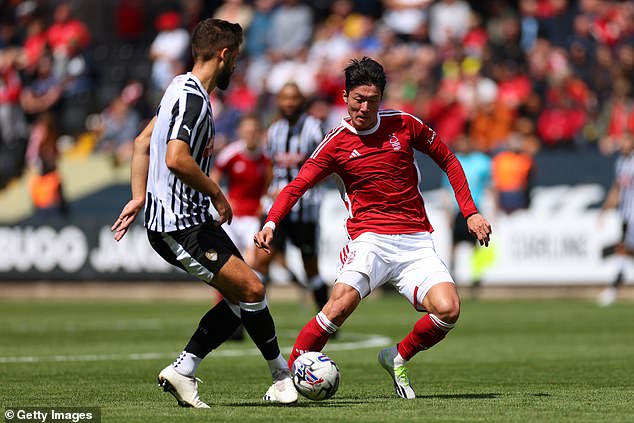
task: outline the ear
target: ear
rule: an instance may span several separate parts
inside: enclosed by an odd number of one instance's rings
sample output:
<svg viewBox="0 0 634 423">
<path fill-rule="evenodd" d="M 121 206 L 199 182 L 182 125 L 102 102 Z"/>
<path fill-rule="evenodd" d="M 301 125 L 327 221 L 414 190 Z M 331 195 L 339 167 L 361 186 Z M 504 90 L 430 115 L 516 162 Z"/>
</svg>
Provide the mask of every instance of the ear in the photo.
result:
<svg viewBox="0 0 634 423">
<path fill-rule="evenodd" d="M 223 48 L 219 53 L 219 58 L 224 62 L 228 60 L 229 56 L 229 49 L 227 48 Z"/>
<path fill-rule="evenodd" d="M 344 90 L 346 89 L 342 90 L 342 95 L 343 99 L 346 104 L 348 103 L 348 94 L 346 90 Z"/>
</svg>

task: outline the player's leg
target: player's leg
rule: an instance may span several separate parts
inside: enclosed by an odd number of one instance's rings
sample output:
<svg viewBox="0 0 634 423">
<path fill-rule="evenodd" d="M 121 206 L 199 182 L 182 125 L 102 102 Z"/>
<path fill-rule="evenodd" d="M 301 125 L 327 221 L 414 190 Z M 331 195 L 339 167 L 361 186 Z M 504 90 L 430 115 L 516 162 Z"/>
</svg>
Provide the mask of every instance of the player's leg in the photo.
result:
<svg viewBox="0 0 634 423">
<path fill-rule="evenodd" d="M 176 362 L 174 369 L 194 367 L 187 376 L 192 378 L 198 364 L 206 354 L 224 342 L 236 329 L 241 321 L 267 361 L 275 379 L 284 379 L 284 388 L 291 384 L 285 395 L 280 395 L 280 402 L 295 402 L 296 394 L 289 377 L 286 362 L 280 353 L 275 334 L 275 327 L 266 303 L 263 284 L 251 269 L 242 260 L 240 253 L 222 228 L 209 223 L 188 230 L 173 234 L 163 234 L 162 240 L 170 249 L 184 268 L 193 275 L 217 288 L 226 300 L 220 303 L 204 316 L 186 349 Z"/>
<path fill-rule="evenodd" d="M 288 363 L 290 368 L 300 354 L 310 351 L 321 351 L 324 347 L 331 336 L 335 333 L 348 317 L 357 307 L 361 300 L 361 296 L 358 290 L 351 284 L 356 283 L 361 285 L 367 277 L 360 273 L 351 271 L 340 275 L 332 290 L 330 297 L 322 310 L 304 326 L 298 335 L 290 355 Z"/>
<path fill-rule="evenodd" d="M 393 379 L 396 393 L 403 398 L 416 398 L 409 379 L 406 363 L 419 352 L 430 348 L 442 340 L 455 325 L 460 314 L 460 301 L 452 278 L 445 265 L 435 252 L 430 234 L 413 234 L 408 237 L 408 242 L 403 242 L 399 247 L 403 257 L 412 257 L 404 260 L 394 256 L 393 263 L 394 284 L 402 295 L 408 299 L 417 310 L 429 312 L 416 322 L 411 331 L 397 345 L 381 350 L 377 359 Z M 407 254 L 415 251 L 416 255 Z"/>
<path fill-rule="evenodd" d="M 181 353 L 172 364 L 164 368 L 160 373 L 158 378 L 160 386 L 175 397 L 180 405 L 185 407 L 192 406 L 196 408 L 208 408 L 207 404 L 201 401 L 198 394 L 197 378 L 195 376 L 198 367 L 202 361 L 211 351 L 219 346 L 235 332 L 236 328 L 240 327 L 241 322 L 238 308 L 223 299 L 204 315 L 200 321 L 198 327 Z"/>
<path fill-rule="evenodd" d="M 240 311 L 243 324 L 247 332 L 256 345 L 267 362 L 272 376 L 273 384 L 267 393 L 271 399 L 283 403 L 291 403 L 297 401 L 297 393 L 292 382 L 288 366 L 279 349 L 274 322 L 267 304 L 264 285 L 254 272 L 239 258 L 232 256 L 221 269 L 214 281 L 214 285 L 228 298 L 239 302 Z"/>
<path fill-rule="evenodd" d="M 407 363 L 419 352 L 430 348 L 440 342 L 455 325 L 459 314 L 459 301 L 454 283 L 444 282 L 432 287 L 423 301 L 423 307 L 427 308 L 429 312 L 416 322 L 413 328 L 397 345 L 381 350 L 378 356 L 378 361 L 390 375 L 393 379 L 395 391 L 401 398 L 414 399 L 416 395 L 409 377 Z"/>
<path fill-rule="evenodd" d="M 174 396 L 180 405 L 185 407 L 208 408 L 207 404 L 199 399 L 197 381 L 195 377 L 198 366 L 206 355 L 224 341 L 240 323 L 239 309 L 224 301 L 220 301 L 202 317 L 196 330 L 185 348 L 172 364 L 164 368 L 158 376 L 159 386 Z M 159 255 L 168 262 L 190 273 L 196 273 L 194 269 L 194 263 L 197 263 L 183 245 L 189 245 L 189 240 L 196 237 L 199 228 L 195 227 L 178 233 L 166 234 L 148 231 L 148 238 L 151 245 Z M 208 269 L 206 273 L 209 280 L 214 276 Z M 199 274 L 203 268 L 199 266 Z"/>
<path fill-rule="evenodd" d="M 300 354 L 306 351 L 320 351 L 329 339 L 338 329 L 359 304 L 362 299 L 387 280 L 388 267 L 382 256 L 381 236 L 367 233 L 349 242 L 340 252 L 339 272 L 328 301 L 320 313 L 305 325 L 297 338 L 289 359 L 289 368 Z"/>
<path fill-rule="evenodd" d="M 603 307 L 609 306 L 615 303 L 617 299 L 619 290 L 624 281 L 625 271 L 632 259 L 632 251 L 634 251 L 634 223 L 624 222 L 622 226 L 622 237 L 621 242 L 615 245 L 612 252 L 614 254 L 617 267 L 617 274 L 611 284 L 600 293 L 598 300 L 598 304 Z"/>
<path fill-rule="evenodd" d="M 304 268 L 306 275 L 308 288 L 311 292 L 316 305 L 319 310 L 323 308 L 328 300 L 328 287 L 320 275 L 318 265 L 318 243 L 319 239 L 317 222 L 306 222 L 296 224 L 292 232 L 291 237 L 292 241 L 301 251 Z"/>
<path fill-rule="evenodd" d="M 318 309 L 321 310 L 326 304 L 329 298 L 328 287 L 327 285 L 319 273 L 318 266 L 318 257 L 312 253 L 310 254 L 302 254 L 302 258 L 305 272 L 307 277 L 308 288 L 312 294 L 313 298 Z"/>
</svg>

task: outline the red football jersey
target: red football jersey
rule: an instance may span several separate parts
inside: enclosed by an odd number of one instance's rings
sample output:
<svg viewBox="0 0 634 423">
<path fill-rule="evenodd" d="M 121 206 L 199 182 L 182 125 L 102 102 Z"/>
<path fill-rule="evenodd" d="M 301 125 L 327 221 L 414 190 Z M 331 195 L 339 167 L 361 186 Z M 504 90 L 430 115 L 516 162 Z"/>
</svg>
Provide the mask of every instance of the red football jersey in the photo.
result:
<svg viewBox="0 0 634 423">
<path fill-rule="evenodd" d="M 227 196 L 232 208 L 234 216 L 259 216 L 260 210 L 260 200 L 266 189 L 265 184 L 267 170 L 271 165 L 270 159 L 260 150 L 253 152 L 249 151 L 243 141 L 237 141 L 225 147 L 220 153 L 215 163 L 215 167 L 219 169 L 227 179 L 228 190 Z"/>
<path fill-rule="evenodd" d="M 350 125 L 349 118 L 344 119 L 340 125 L 330 131 L 301 169 L 297 177 L 285 187 L 276 200 L 266 219 L 277 225 L 303 193 L 331 173 L 337 173 L 343 182 L 342 196 L 349 213 L 346 225 L 349 236 L 353 239 L 365 232 L 384 234 L 406 234 L 433 230 L 426 214 L 422 195 L 419 189 L 420 175 L 414 156 L 414 148 L 428 155 L 446 172 L 463 215 L 467 217 L 477 212 L 462 168 L 458 160 L 432 129 L 412 115 L 396 110 L 379 111 L 377 124 L 371 129 L 358 131 Z"/>
</svg>

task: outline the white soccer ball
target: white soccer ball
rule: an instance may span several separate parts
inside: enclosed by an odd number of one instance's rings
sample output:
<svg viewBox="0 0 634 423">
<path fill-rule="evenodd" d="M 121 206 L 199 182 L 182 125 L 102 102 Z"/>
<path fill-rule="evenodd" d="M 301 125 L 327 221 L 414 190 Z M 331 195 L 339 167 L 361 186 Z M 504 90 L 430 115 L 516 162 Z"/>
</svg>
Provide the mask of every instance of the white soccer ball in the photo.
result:
<svg viewBox="0 0 634 423">
<path fill-rule="evenodd" d="M 334 361 L 320 352 L 308 352 L 299 356 L 292 365 L 293 382 L 298 392 L 306 398 L 317 401 L 324 400 L 332 397 L 338 390 L 340 379 L 339 369 Z"/>
</svg>

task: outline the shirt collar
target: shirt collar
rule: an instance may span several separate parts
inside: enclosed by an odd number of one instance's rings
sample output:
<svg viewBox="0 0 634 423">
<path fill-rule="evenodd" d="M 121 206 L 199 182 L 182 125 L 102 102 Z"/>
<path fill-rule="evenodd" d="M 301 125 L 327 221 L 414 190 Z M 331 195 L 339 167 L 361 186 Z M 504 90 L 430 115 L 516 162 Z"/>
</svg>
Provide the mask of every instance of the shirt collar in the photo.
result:
<svg viewBox="0 0 634 423">
<path fill-rule="evenodd" d="M 199 79 L 191 72 L 187 72 L 187 76 L 192 79 L 201 90 L 207 98 L 208 101 L 209 99 L 209 94 L 204 87 Z"/>
<path fill-rule="evenodd" d="M 369 135 L 377 131 L 380 126 L 381 121 L 381 117 L 379 113 L 377 113 L 377 121 L 375 125 L 371 128 L 364 130 L 358 130 L 353 127 L 349 122 L 350 118 L 349 116 L 343 119 L 342 120 L 342 125 L 352 132 L 358 135 Z"/>
</svg>

